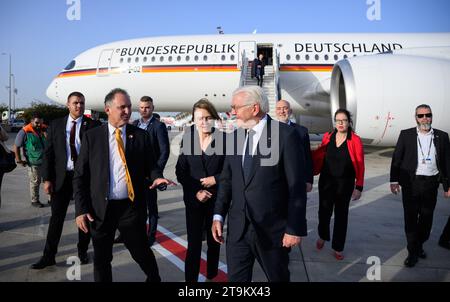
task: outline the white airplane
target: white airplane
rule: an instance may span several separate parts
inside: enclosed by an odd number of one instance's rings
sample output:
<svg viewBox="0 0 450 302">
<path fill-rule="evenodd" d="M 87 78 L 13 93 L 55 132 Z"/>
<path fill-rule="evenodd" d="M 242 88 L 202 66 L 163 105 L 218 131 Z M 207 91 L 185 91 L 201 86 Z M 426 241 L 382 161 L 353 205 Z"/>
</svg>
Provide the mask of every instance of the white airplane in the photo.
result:
<svg viewBox="0 0 450 302">
<path fill-rule="evenodd" d="M 65 105 L 67 96 L 71 91 L 81 91 L 86 97 L 87 109 L 102 110 L 104 97 L 113 88 L 119 87 L 128 90 L 135 108 L 140 97 L 149 94 L 154 100 L 157 111 L 189 111 L 198 99 L 206 97 L 213 102 L 219 111 L 229 111 L 232 92 L 238 87 L 257 83 L 250 76 L 250 63 L 261 52 L 267 61 L 264 88 L 268 94 L 272 112 L 277 100 L 282 98 L 290 102 L 296 119 L 313 133 L 322 133 L 331 129 L 333 112 L 338 108 L 345 108 L 352 111 L 355 131 L 362 137 L 365 144 L 387 146 L 395 144 L 400 130 L 414 125 L 414 108 L 421 103 L 429 104 L 435 113 L 433 120 L 434 127 L 450 132 L 450 106 L 445 105 L 450 99 L 450 33 L 409 34 L 271 34 L 180 36 L 156 37 L 121 41 L 103 45 L 85 51 L 72 60 L 56 77 L 47 89 L 48 98 Z"/>
</svg>

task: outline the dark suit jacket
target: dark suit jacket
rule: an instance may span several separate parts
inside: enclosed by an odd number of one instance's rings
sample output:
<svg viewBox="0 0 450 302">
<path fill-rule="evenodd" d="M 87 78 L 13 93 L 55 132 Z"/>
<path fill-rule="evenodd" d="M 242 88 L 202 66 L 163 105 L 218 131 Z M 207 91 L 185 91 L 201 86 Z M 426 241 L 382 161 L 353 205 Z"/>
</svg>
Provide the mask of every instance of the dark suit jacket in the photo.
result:
<svg viewBox="0 0 450 302">
<path fill-rule="evenodd" d="M 182 139 L 180 154 L 176 166 L 176 174 L 178 181 L 183 185 L 184 201 L 187 205 L 197 207 L 202 204 L 196 199 L 196 193 L 204 188 L 214 195 L 206 203 L 212 203 L 216 200 L 217 194 L 217 189 L 225 158 L 225 144 L 226 134 L 215 129 L 212 135 L 212 141 L 205 153 L 209 155 L 204 157 L 205 161 L 203 162 L 201 153 L 202 151 L 199 142 L 199 135 L 194 125 L 186 129 Z M 200 184 L 200 179 L 214 175 L 216 181 L 216 185 L 206 189 Z"/>
<path fill-rule="evenodd" d="M 59 191 L 63 186 L 66 173 L 67 162 L 66 139 L 66 127 L 68 116 L 56 119 L 52 121 L 48 129 L 44 158 L 42 169 L 42 176 L 45 181 L 50 181 L 54 183 L 54 190 Z M 83 115 L 79 134 L 80 136 L 80 141 L 86 131 L 100 125 L 100 122 L 91 119 Z"/>
<path fill-rule="evenodd" d="M 232 134 L 236 142 L 234 154 L 226 156 L 222 173 L 220 179 L 218 194 L 214 213 L 225 217 L 228 213 L 228 234 L 227 239 L 236 242 L 240 240 L 244 234 L 246 222 L 246 217 L 253 226 L 260 244 L 267 247 L 281 246 L 284 233 L 300 236 L 307 236 L 306 219 L 306 194 L 304 178 L 304 158 L 303 151 L 298 134 L 292 126 L 272 120 L 268 115 L 268 120 L 258 144 L 257 151 L 252 161 L 253 165 L 248 182 L 245 184 L 242 168 L 242 160 L 243 140 L 238 140 L 239 136 L 245 138 L 245 134 L 240 134 L 244 129 L 239 129 Z M 271 165 L 261 165 L 262 161 L 271 157 L 275 158 L 278 153 L 278 161 Z M 264 150 L 264 145 L 269 148 Z"/>
<path fill-rule="evenodd" d="M 305 172 L 306 182 L 313 184 L 313 171 L 312 156 L 310 144 L 310 139 L 309 135 L 308 130 L 307 128 L 298 124 L 291 122 L 290 125 L 294 127 L 297 131 L 301 139 L 301 142 L 304 150 L 305 162 Z"/>
<path fill-rule="evenodd" d="M 104 219 L 108 203 L 109 185 L 110 180 L 109 175 L 109 142 L 108 123 L 85 133 L 80 153 L 76 165 L 74 178 L 73 182 L 76 207 L 76 216 L 83 214 L 89 213 L 94 215 L 95 222 L 97 228 L 101 225 Z M 125 154 L 128 168 L 131 178 L 135 195 L 133 205 L 145 213 L 146 209 L 145 190 L 155 178 L 162 177 L 162 173 L 156 165 L 156 161 L 151 148 L 150 138 L 147 132 L 130 124 L 126 126 L 126 139 Z"/>
<path fill-rule="evenodd" d="M 264 60 L 259 60 L 259 58 L 255 58 L 252 62 L 251 69 L 251 73 L 252 77 L 256 77 L 256 71 L 257 65 L 261 65 L 261 69 L 260 74 L 262 77 L 265 73 L 265 65 Z"/>
<path fill-rule="evenodd" d="M 418 160 L 417 139 L 417 127 L 406 129 L 407 130 L 402 130 L 398 139 L 396 147 L 392 158 L 390 176 L 390 182 L 397 182 L 402 186 L 409 186 L 416 172 Z M 444 190 L 447 191 L 449 187 L 448 177 L 450 169 L 450 162 L 449 158 L 450 154 L 449 143 L 449 137 L 447 133 L 433 128 L 434 134 L 433 142 L 436 149 L 436 158 L 440 177 L 440 181 L 443 185 Z"/>
<path fill-rule="evenodd" d="M 167 128 L 166 128 L 165 124 L 160 122 L 156 118 L 152 117 L 152 118 L 146 129 L 150 136 L 151 143 L 157 162 L 158 167 L 163 171 L 168 160 L 170 153 L 170 147 Z M 139 120 L 133 121 L 133 125 L 138 126 Z"/>
</svg>

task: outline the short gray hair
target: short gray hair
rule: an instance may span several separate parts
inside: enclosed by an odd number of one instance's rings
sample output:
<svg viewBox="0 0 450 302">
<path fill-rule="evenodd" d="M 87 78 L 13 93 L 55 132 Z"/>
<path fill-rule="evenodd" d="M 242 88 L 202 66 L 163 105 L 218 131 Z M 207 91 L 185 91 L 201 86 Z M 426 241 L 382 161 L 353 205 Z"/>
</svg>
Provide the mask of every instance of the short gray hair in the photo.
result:
<svg viewBox="0 0 450 302">
<path fill-rule="evenodd" d="M 111 104 L 116 94 L 121 94 L 125 95 L 129 100 L 130 98 L 130 97 L 126 90 L 119 88 L 115 88 L 108 93 L 105 98 L 104 104 L 109 107 Z"/>
<path fill-rule="evenodd" d="M 422 105 L 418 105 L 415 110 L 415 113 L 417 113 L 417 110 L 422 108 L 425 109 L 429 109 L 431 112 L 431 107 L 429 105 L 425 104 L 420 104 Z"/>
<path fill-rule="evenodd" d="M 244 93 L 246 94 L 245 104 L 250 104 L 254 103 L 259 104 L 262 112 L 267 113 L 269 112 L 269 101 L 266 94 L 264 92 L 262 88 L 258 86 L 244 86 L 237 89 L 233 92 L 232 97 L 234 98 L 237 94 Z"/>
</svg>

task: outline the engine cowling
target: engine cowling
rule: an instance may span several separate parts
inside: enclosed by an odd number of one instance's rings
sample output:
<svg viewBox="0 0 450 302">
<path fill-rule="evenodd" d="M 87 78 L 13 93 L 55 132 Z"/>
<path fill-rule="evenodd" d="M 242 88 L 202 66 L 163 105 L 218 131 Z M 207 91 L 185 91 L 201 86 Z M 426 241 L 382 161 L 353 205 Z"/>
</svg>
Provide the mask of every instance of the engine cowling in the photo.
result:
<svg viewBox="0 0 450 302">
<path fill-rule="evenodd" d="M 391 146 L 395 145 L 401 130 L 415 126 L 414 109 L 421 104 L 427 104 L 431 106 L 433 113 L 433 127 L 450 132 L 450 60 L 443 58 L 433 58 L 420 56 L 389 54 L 379 54 L 379 55 L 356 57 L 337 62 L 333 68 L 330 91 L 331 111 L 332 117 L 337 108 L 344 108 L 350 111 L 353 116 L 354 128 L 365 144 L 384 146 Z"/>
</svg>

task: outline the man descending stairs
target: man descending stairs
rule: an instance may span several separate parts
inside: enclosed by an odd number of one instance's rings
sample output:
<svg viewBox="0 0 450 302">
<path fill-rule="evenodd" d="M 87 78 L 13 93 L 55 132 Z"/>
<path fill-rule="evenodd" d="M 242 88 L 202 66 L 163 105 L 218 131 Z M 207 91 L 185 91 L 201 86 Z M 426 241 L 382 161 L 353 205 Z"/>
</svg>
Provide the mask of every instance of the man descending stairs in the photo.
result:
<svg viewBox="0 0 450 302">
<path fill-rule="evenodd" d="M 277 100 L 275 82 L 275 77 L 274 66 L 270 65 L 266 65 L 264 71 L 263 85 L 262 87 L 267 96 L 269 100 L 269 115 L 275 116 L 275 108 Z M 252 70 L 251 66 L 252 62 L 249 62 L 249 67 L 248 65 L 246 77 L 244 83 L 245 86 L 252 85 L 257 85 L 257 79 L 254 77 L 252 77 Z"/>
</svg>

